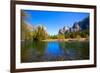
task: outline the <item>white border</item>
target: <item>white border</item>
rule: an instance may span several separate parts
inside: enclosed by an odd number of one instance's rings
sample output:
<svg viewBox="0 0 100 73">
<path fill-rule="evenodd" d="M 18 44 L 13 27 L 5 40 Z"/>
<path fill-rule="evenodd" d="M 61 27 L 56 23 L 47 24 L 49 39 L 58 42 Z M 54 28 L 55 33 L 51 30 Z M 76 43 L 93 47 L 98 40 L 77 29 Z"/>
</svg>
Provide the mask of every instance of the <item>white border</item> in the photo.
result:
<svg viewBox="0 0 100 73">
<path fill-rule="evenodd" d="M 42 6 L 28 5 L 16 5 L 16 69 L 31 68 L 47 67 L 53 67 L 57 66 L 55 67 L 60 66 L 68 66 L 81 65 L 94 64 L 94 29 L 93 31 L 94 27 L 94 10 L 92 9 L 78 8 L 63 7 L 58 7 L 46 6 Z M 46 10 L 53 11 L 58 11 L 69 12 L 67 11 L 74 12 L 86 12 L 90 13 L 90 60 L 84 60 L 70 61 L 65 61 L 51 62 L 45 62 L 39 63 L 41 62 L 37 63 L 21 63 L 20 58 L 21 58 L 20 55 L 21 57 L 20 50 L 20 24 L 21 20 L 20 22 L 20 15 L 21 17 L 20 13 L 21 9 L 32 10 L 43 10 L 48 11 Z"/>
</svg>

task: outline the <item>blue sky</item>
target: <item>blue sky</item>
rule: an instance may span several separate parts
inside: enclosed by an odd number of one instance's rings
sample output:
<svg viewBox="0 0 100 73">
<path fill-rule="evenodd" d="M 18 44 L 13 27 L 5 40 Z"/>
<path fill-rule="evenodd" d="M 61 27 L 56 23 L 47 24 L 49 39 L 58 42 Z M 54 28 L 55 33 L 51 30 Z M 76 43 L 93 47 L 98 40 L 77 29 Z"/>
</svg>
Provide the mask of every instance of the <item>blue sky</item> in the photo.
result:
<svg viewBox="0 0 100 73">
<path fill-rule="evenodd" d="M 46 27 L 47 32 L 51 35 L 58 34 L 59 29 L 63 28 L 64 26 L 71 27 L 72 27 L 73 23 L 80 21 L 90 15 L 88 14 L 90 13 L 84 13 L 80 12 L 82 13 L 78 12 L 62 12 L 58 11 L 60 12 L 56 11 L 58 12 L 54 11 L 46 11 L 32 10 L 22 10 L 29 15 L 26 19 L 25 17 L 25 21 L 30 24 L 34 26 L 42 25 Z"/>
</svg>

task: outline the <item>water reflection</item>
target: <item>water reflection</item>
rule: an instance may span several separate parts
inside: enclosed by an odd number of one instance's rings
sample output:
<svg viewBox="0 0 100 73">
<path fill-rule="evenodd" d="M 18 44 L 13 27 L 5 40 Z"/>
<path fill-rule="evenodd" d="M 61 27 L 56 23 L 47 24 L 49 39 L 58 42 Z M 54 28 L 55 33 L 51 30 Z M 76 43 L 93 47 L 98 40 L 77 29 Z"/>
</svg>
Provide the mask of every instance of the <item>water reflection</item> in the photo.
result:
<svg viewBox="0 0 100 73">
<path fill-rule="evenodd" d="M 26 42 L 21 44 L 21 62 L 36 62 L 51 61 L 62 61 L 67 60 L 65 61 L 70 60 L 80 60 L 89 59 L 89 43 L 88 41 L 84 42 L 40 42 L 33 41 L 29 42 Z"/>
</svg>

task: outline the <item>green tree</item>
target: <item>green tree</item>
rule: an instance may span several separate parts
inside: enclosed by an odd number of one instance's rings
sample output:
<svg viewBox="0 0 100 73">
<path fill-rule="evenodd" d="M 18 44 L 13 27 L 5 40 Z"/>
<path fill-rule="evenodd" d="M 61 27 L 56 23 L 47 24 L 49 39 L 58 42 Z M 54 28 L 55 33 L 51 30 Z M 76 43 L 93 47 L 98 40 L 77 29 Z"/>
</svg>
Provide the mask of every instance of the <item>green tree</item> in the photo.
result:
<svg viewBox="0 0 100 73">
<path fill-rule="evenodd" d="M 76 37 L 76 33 L 75 32 L 71 32 L 70 34 L 70 38 L 75 38 Z"/>
<path fill-rule="evenodd" d="M 57 39 L 57 35 L 50 35 L 49 38 L 52 39 Z"/>
<path fill-rule="evenodd" d="M 40 40 L 38 41 L 42 40 L 45 40 L 48 36 L 47 32 L 46 31 L 43 26 L 39 26 L 37 27 L 37 31 L 36 35 L 35 40 Z"/>
<path fill-rule="evenodd" d="M 58 39 L 65 39 L 65 35 L 63 34 L 58 34 Z"/>
<path fill-rule="evenodd" d="M 89 30 L 87 29 L 82 31 L 81 30 L 80 35 L 81 37 L 86 38 L 89 36 Z"/>
<path fill-rule="evenodd" d="M 65 39 L 70 38 L 70 34 L 72 33 L 69 32 L 65 32 L 65 38 L 67 38 Z"/>
</svg>

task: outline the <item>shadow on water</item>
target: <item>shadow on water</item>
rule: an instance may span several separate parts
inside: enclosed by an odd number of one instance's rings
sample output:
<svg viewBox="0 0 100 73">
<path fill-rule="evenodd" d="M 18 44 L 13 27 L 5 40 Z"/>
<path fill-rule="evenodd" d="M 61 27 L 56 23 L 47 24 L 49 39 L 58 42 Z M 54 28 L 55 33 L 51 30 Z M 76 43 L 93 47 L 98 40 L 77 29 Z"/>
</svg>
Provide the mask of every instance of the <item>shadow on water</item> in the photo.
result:
<svg viewBox="0 0 100 73">
<path fill-rule="evenodd" d="M 89 43 L 88 41 L 82 42 L 56 42 L 58 41 L 54 42 L 46 42 L 30 41 L 26 41 L 28 42 L 21 43 L 21 61 L 22 63 L 31 62 L 43 62 L 47 61 L 45 62 L 50 61 L 60 61 L 75 60 L 82 60 L 89 59 Z"/>
</svg>

